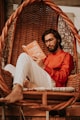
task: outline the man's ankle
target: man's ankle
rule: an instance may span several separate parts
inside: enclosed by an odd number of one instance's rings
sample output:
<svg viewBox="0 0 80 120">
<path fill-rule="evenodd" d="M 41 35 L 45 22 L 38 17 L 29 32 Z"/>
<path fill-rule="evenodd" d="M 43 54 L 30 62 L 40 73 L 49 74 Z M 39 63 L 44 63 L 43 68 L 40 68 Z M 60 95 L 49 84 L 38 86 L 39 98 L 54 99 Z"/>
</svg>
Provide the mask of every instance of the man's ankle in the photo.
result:
<svg viewBox="0 0 80 120">
<path fill-rule="evenodd" d="M 23 87 L 21 85 L 17 83 L 18 84 L 14 84 L 13 87 L 13 89 L 20 90 L 22 91 Z"/>
</svg>

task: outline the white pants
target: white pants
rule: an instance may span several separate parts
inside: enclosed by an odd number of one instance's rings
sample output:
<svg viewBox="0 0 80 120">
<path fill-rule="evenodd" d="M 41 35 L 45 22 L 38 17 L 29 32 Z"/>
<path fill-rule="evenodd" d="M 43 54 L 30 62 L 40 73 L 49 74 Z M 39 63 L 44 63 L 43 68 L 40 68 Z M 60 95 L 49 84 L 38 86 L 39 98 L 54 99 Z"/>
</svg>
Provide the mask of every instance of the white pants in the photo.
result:
<svg viewBox="0 0 80 120">
<path fill-rule="evenodd" d="M 25 53 L 21 53 L 17 61 L 16 67 L 12 66 L 14 65 L 8 64 L 7 67 L 6 65 L 4 69 L 10 71 L 14 77 L 13 85 L 14 84 L 16 84 L 17 83 L 21 85 L 22 87 L 23 85 L 23 83 L 26 78 L 27 77 L 28 77 L 30 81 L 34 83 L 38 86 L 41 87 L 50 88 L 50 89 L 55 86 L 55 82 L 51 79 L 50 75 L 44 70 L 34 61 L 33 61 L 31 57 Z"/>
</svg>

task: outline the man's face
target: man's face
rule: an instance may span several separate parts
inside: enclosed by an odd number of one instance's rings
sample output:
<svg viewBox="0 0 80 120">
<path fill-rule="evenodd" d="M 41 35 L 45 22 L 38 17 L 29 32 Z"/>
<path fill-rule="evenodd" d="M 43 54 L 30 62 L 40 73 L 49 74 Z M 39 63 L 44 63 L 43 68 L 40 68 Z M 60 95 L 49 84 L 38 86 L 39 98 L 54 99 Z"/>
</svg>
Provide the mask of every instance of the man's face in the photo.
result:
<svg viewBox="0 0 80 120">
<path fill-rule="evenodd" d="M 50 52 L 55 52 L 58 48 L 58 42 L 52 33 L 50 33 L 46 35 L 45 38 L 45 44 L 49 51 Z"/>
</svg>

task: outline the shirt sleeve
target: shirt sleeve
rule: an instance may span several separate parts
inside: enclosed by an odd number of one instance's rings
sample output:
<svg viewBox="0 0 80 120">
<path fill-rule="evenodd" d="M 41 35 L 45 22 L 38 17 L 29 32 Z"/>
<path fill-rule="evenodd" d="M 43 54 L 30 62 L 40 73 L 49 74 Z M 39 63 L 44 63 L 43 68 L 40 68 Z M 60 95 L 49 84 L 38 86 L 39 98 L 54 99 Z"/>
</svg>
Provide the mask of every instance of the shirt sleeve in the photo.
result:
<svg viewBox="0 0 80 120">
<path fill-rule="evenodd" d="M 56 86 L 64 86 L 64 84 L 65 84 L 68 77 L 68 76 L 71 72 L 74 67 L 73 61 L 73 57 L 69 54 L 66 54 L 65 58 L 64 59 L 60 68 L 56 68 L 52 69 L 47 66 L 45 66 L 45 70 L 49 73 L 53 80 L 55 80 L 56 84 Z"/>
</svg>

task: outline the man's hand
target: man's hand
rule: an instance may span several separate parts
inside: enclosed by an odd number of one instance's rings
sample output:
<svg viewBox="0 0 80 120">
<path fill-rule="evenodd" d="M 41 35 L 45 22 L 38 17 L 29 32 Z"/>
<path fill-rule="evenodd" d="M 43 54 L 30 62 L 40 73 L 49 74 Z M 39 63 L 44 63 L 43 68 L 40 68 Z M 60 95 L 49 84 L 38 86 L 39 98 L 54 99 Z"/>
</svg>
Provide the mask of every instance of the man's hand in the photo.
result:
<svg viewBox="0 0 80 120">
<path fill-rule="evenodd" d="M 39 57 L 32 56 L 32 58 L 40 67 L 44 69 L 45 66 L 42 59 L 38 58 Z"/>
</svg>

